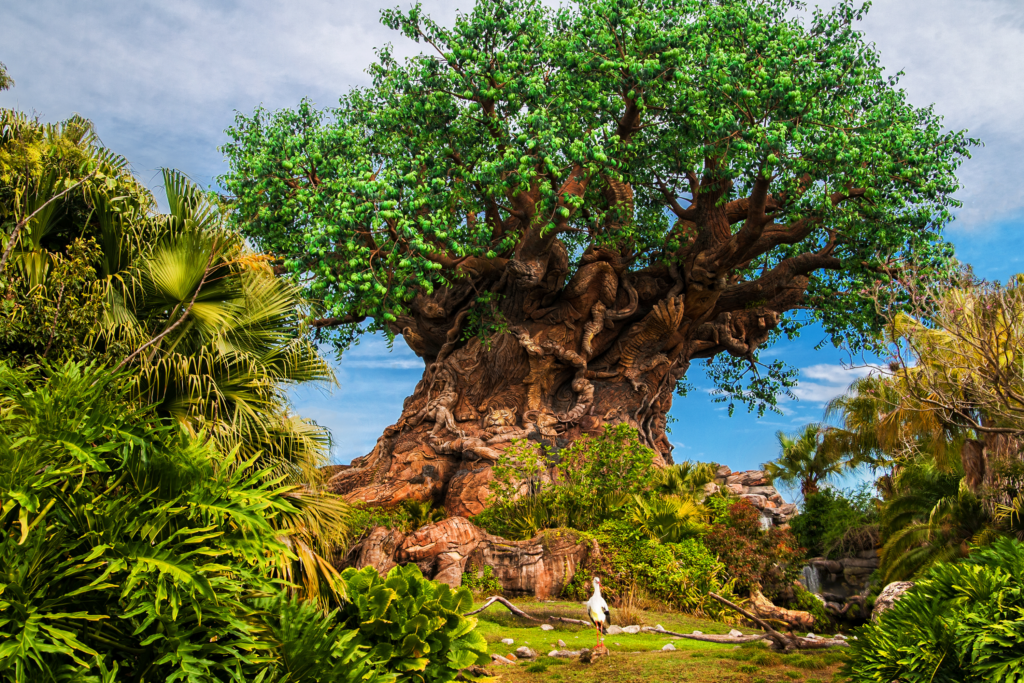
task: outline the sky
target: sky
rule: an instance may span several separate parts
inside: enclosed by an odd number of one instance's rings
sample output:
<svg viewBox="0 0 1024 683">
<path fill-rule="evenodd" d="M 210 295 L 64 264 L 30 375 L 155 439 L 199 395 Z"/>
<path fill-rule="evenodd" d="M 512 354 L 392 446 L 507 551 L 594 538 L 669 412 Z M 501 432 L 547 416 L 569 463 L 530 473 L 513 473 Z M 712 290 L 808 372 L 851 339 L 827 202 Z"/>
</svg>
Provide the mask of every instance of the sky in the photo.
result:
<svg viewBox="0 0 1024 683">
<path fill-rule="evenodd" d="M 366 68 L 375 58 L 375 49 L 392 41 L 399 55 L 415 54 L 419 47 L 377 23 L 380 9 L 398 4 L 395 0 L 330 1 L 326 0 L 242 0 L 154 2 L 149 0 L 25 0 L 6 4 L 0 24 L 0 56 L 17 86 L 0 94 L 0 104 L 55 122 L 76 113 L 93 120 L 105 145 L 129 158 L 138 177 L 158 192 L 160 167 L 177 168 L 209 188 L 226 169 L 220 147 L 237 111 L 248 115 L 259 105 L 272 109 L 293 106 L 304 96 L 320 106 L 332 106 L 350 87 L 368 84 Z M 1024 269 L 1024 194 L 1019 187 L 1024 149 L 1024 0 L 877 0 L 860 28 L 877 46 L 889 72 L 904 71 L 901 83 L 916 106 L 933 104 L 951 130 L 965 129 L 984 142 L 960 170 L 962 207 L 946 233 L 960 256 L 983 277 L 1002 280 Z M 782 404 L 783 415 L 767 414 L 760 419 L 739 409 L 733 417 L 709 399 L 708 384 L 696 364 L 689 377 L 697 389 L 673 404 L 675 459 L 713 460 L 738 470 L 754 468 L 777 455 L 776 430 L 792 431 L 821 418 L 823 405 L 867 369 L 847 366 L 851 359 L 829 345 L 816 350 L 823 337 L 820 329 L 808 328 L 801 338 L 766 352 L 802 370 L 796 400 Z M 294 410 L 329 427 L 335 437 L 333 460 L 342 464 L 369 451 L 385 426 L 395 421 L 421 374 L 423 364 L 400 340 L 391 351 L 382 337 L 368 337 L 336 364 L 337 387 L 300 387 L 293 392 Z M 423 0 L 423 6 L 439 23 L 450 24 L 458 9 L 470 9 L 471 0 Z"/>
</svg>

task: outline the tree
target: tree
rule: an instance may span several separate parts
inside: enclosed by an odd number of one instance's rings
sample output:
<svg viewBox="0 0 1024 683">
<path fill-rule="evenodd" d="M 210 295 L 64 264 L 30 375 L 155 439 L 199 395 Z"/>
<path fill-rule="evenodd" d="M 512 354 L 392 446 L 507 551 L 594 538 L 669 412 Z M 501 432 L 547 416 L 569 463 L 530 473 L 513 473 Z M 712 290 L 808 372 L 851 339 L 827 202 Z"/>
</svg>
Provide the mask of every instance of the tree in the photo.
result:
<svg viewBox="0 0 1024 683">
<path fill-rule="evenodd" d="M 904 274 L 898 282 L 908 294 L 912 305 L 889 312 L 886 328 L 895 388 L 902 402 L 927 412 L 947 430 L 961 434 L 960 453 L 966 484 L 973 493 L 992 496 L 1000 486 L 1000 470 L 1020 465 L 1024 458 L 1024 362 L 1024 276 L 1016 275 L 1005 285 L 980 281 L 967 269 L 954 273 L 942 290 L 918 282 Z M 1009 498 L 995 496 L 991 501 L 1009 505 Z"/>
<path fill-rule="evenodd" d="M 895 264 L 914 264 L 925 279 L 946 269 L 952 249 L 939 238 L 958 184 L 954 172 L 974 141 L 943 129 L 934 111 L 912 107 L 895 79 L 884 77 L 877 53 L 853 27 L 864 11 L 845 1 L 804 21 L 791 18 L 792 0 L 581 0 L 571 7 L 551 9 L 533 0 L 482 0 L 449 29 L 435 24 L 418 9 L 383 12 L 383 22 L 431 50 L 402 63 L 385 47 L 370 70 L 373 85 L 344 95 L 338 108 L 320 112 L 306 101 L 293 110 L 238 116 L 225 149 L 231 171 L 221 180 L 231 193 L 236 224 L 265 251 L 277 255 L 279 272 L 306 283 L 322 314 L 312 325 L 341 348 L 365 330 L 400 335 L 425 362 L 424 378 L 372 452 L 335 477 L 334 487 L 355 499 L 385 503 L 408 497 L 443 499 L 452 513 L 477 513 L 489 463 L 511 438 L 529 436 L 555 446 L 611 423 L 628 422 L 666 462 L 672 459 L 664 418 L 691 363 L 705 358 L 724 399 L 745 401 L 763 411 L 793 380 L 782 363 L 759 364 L 758 349 L 798 329 L 792 312 L 809 308 L 836 342 L 862 347 L 882 322 L 867 293 Z"/>
<path fill-rule="evenodd" d="M 805 498 L 819 492 L 820 486 L 843 472 L 845 464 L 836 453 L 821 449 L 821 426 L 817 424 L 809 424 L 804 427 L 802 431 L 794 435 L 787 435 L 780 430 L 776 435 L 780 448 L 780 455 L 778 459 L 763 465 L 770 478 L 787 484 L 800 483 L 801 493 Z"/>
</svg>

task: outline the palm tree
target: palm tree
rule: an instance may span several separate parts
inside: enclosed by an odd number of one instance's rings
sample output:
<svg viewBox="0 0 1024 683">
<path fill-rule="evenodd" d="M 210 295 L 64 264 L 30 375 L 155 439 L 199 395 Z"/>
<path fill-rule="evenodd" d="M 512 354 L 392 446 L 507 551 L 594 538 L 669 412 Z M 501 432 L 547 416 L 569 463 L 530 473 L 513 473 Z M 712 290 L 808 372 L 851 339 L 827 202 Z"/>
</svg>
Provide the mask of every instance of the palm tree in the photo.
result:
<svg viewBox="0 0 1024 683">
<path fill-rule="evenodd" d="M 319 467 L 325 463 L 331 436 L 323 427 L 288 412 L 286 386 L 300 382 L 333 382 L 331 366 L 302 332 L 304 305 L 297 286 L 274 275 L 265 258 L 250 251 L 240 236 L 225 228 L 218 210 L 195 185 L 178 172 L 164 171 L 164 186 L 170 213 L 148 218 L 134 228 L 140 236 L 110 234 L 104 244 L 105 300 L 111 304 L 95 342 L 99 347 L 124 349 L 120 367 L 130 367 L 137 396 L 193 433 L 213 439 L 223 451 L 238 450 L 243 457 L 275 466 L 289 482 L 304 487 L 289 495 L 298 513 L 279 516 L 288 544 L 301 562 L 284 568 L 287 579 L 304 584 L 307 593 L 324 599 L 338 584 L 338 574 L 327 559 L 348 533 L 350 508 L 323 490 Z M 127 226 L 114 217 L 104 216 L 100 222 L 114 232 Z M 122 254 L 128 241 L 141 245 L 141 252 L 128 260 Z"/>
<path fill-rule="evenodd" d="M 841 458 L 834 453 L 820 448 L 820 440 L 822 429 L 819 424 L 810 424 L 794 435 L 787 435 L 781 431 L 775 433 L 780 447 L 780 456 L 774 461 L 762 465 L 771 480 L 789 484 L 799 483 L 801 492 L 805 499 L 819 491 L 821 485 L 842 473 L 845 465 Z"/>
<path fill-rule="evenodd" d="M 921 457 L 904 465 L 893 480 L 893 496 L 882 505 L 880 512 L 880 526 L 884 542 L 880 553 L 881 567 L 885 581 L 909 580 L 921 574 L 936 562 L 947 561 L 967 556 L 973 545 L 988 543 L 998 535 L 981 499 L 964 484 L 962 468 L 957 467 L 952 472 L 940 469 L 928 457 Z"/>
</svg>

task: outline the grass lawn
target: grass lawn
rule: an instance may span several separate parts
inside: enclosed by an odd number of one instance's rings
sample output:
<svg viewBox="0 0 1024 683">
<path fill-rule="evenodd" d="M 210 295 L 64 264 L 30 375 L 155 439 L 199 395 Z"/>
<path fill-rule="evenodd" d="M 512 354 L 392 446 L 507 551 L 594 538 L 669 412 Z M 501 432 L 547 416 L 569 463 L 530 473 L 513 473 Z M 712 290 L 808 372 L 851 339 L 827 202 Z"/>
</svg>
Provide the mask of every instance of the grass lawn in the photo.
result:
<svg viewBox="0 0 1024 683">
<path fill-rule="evenodd" d="M 605 644 L 612 654 L 593 665 L 583 665 L 574 660 L 550 658 L 545 654 L 559 648 L 556 641 L 563 640 L 570 651 L 594 646 L 595 630 L 553 622 L 554 631 L 544 631 L 536 624 L 511 615 L 501 605 L 493 605 L 479 616 L 479 630 L 489 642 L 489 652 L 505 655 L 526 644 L 541 655 L 537 661 L 522 661 L 512 666 L 488 666 L 502 683 L 539 683 L 543 681 L 560 681 L 564 683 L 655 683 L 734 681 L 740 683 L 792 682 L 821 683 L 840 680 L 835 674 L 844 660 L 844 654 L 836 649 L 808 654 L 779 655 L 760 642 L 740 646 L 716 644 L 652 634 L 605 636 Z M 674 613 L 641 612 L 641 625 L 661 624 L 665 629 L 685 633 L 699 630 L 705 633 L 726 633 L 735 626 Z M 525 612 L 538 617 L 562 616 L 585 618 L 583 605 L 567 602 L 515 601 Z M 661 647 L 671 642 L 677 652 L 662 652 Z M 502 638 L 511 638 L 516 642 L 510 646 L 501 644 Z M 760 632 L 740 626 L 745 635 Z"/>
</svg>

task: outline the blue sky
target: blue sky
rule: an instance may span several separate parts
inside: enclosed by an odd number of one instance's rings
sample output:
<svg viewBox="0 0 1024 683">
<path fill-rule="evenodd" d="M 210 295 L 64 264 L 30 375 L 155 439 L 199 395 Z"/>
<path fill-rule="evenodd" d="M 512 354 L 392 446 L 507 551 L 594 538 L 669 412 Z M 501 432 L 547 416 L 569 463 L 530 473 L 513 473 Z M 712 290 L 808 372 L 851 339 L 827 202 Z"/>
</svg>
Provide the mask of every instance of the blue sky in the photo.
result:
<svg viewBox="0 0 1024 683">
<path fill-rule="evenodd" d="M 34 0 L 7 4 L 0 28 L 0 57 L 16 81 L 16 88 L 0 94 L 0 104 L 56 121 L 77 112 L 93 120 L 105 144 L 130 159 L 138 176 L 155 189 L 161 167 L 179 168 L 206 186 L 226 169 L 218 148 L 236 111 L 248 113 L 260 103 L 270 109 L 293 105 L 304 96 L 325 107 L 350 87 L 367 83 L 365 68 L 374 58 L 374 48 L 393 40 L 399 54 L 411 54 L 417 48 L 376 23 L 380 8 L 398 4 L 397 0 L 334 1 L 330 0 L 242 0 L 157 2 L 148 0 Z M 968 129 L 985 142 L 959 173 L 964 187 L 958 195 L 965 205 L 947 232 L 959 255 L 985 277 L 1001 280 L 1024 269 L 1024 193 L 1020 188 L 1020 161 L 1024 154 L 1024 2 L 1017 0 L 876 0 L 861 30 L 880 48 L 883 64 L 906 73 L 902 81 L 915 105 L 935 104 L 951 129 Z M 776 455 L 775 430 L 791 431 L 820 418 L 823 403 L 843 390 L 859 371 L 844 368 L 845 355 L 832 347 L 814 350 L 823 335 L 812 327 L 802 337 L 770 352 L 802 370 L 797 401 L 783 404 L 784 414 L 759 419 L 740 410 L 732 418 L 709 398 L 698 364 L 690 372 L 697 390 L 673 405 L 675 458 L 716 460 L 738 470 L 754 467 Z M 334 460 L 344 463 L 369 451 L 383 428 L 399 417 L 402 401 L 418 381 L 423 364 L 400 342 L 390 352 L 382 338 L 366 338 L 337 366 L 338 388 L 303 387 L 293 393 L 296 411 L 330 426 L 336 441 Z M 458 7 L 469 8 L 470 0 L 424 0 L 424 8 L 443 24 L 451 21 Z"/>
</svg>

